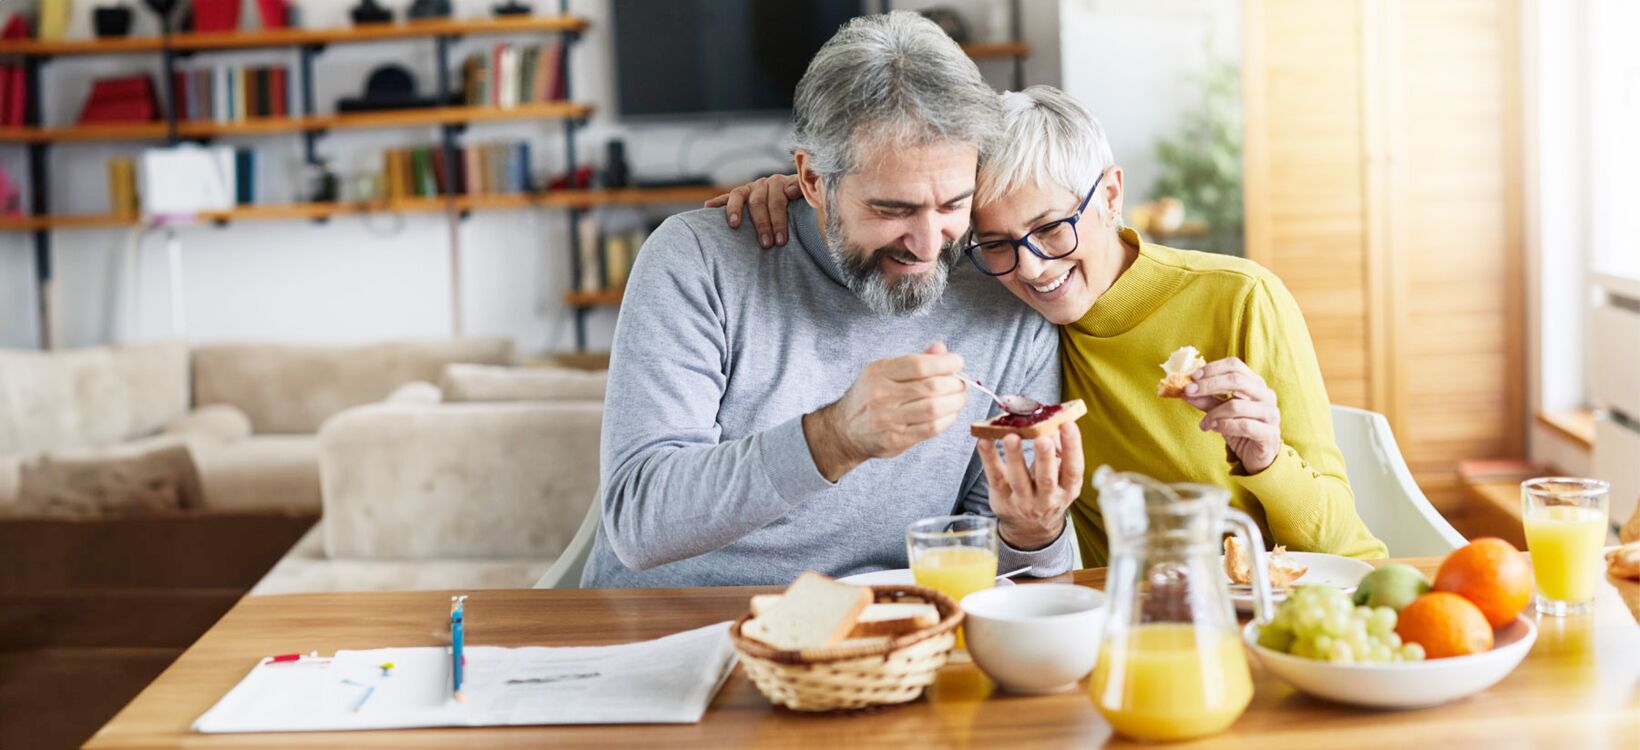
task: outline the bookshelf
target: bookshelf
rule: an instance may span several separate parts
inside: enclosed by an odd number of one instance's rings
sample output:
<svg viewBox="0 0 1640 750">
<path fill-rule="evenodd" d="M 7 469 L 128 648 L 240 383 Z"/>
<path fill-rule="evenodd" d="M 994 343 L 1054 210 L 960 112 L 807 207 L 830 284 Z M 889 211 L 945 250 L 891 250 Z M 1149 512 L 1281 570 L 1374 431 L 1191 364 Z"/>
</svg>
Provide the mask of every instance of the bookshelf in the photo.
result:
<svg viewBox="0 0 1640 750">
<path fill-rule="evenodd" d="M 690 186 L 661 188 L 564 189 L 544 192 L 461 195 L 438 198 L 413 198 L 390 202 L 343 202 L 246 205 L 227 210 L 199 213 L 194 220 L 203 223 L 228 223 L 242 221 L 320 220 L 347 215 L 436 213 L 450 211 L 494 211 L 536 208 L 559 209 L 587 209 L 607 206 L 702 202 L 731 188 L 716 186 Z M 95 214 L 59 215 L 0 218 L 0 230 L 20 231 L 113 228 L 138 226 L 144 220 L 138 215 Z"/>
<path fill-rule="evenodd" d="M 301 135 L 308 162 L 317 162 L 316 140 L 328 131 L 350 129 L 436 127 L 441 134 L 437 157 L 451 170 L 458 151 L 457 136 L 468 123 L 559 120 L 564 124 L 565 173 L 576 173 L 575 137 L 578 129 L 595 110 L 593 105 L 574 101 L 569 90 L 571 49 L 590 22 L 568 13 L 568 0 L 559 0 L 557 14 L 475 19 L 425 19 L 352 27 L 171 34 L 165 37 L 59 40 L 0 40 L 0 57 L 21 58 L 29 90 L 24 127 L 0 128 L 0 142 L 27 147 L 31 214 L 23 217 L 0 217 L 0 231 L 29 232 L 33 237 L 42 349 L 52 346 L 51 237 L 55 231 L 133 227 L 142 223 L 142 217 L 110 214 L 51 214 L 47 166 L 49 149 L 60 145 L 93 142 L 176 142 L 219 138 Z M 559 67 L 566 81 L 562 101 L 539 102 L 504 108 L 463 106 L 329 114 L 316 113 L 313 90 L 313 62 L 330 45 L 425 39 L 434 42 L 438 69 L 435 94 L 446 99 L 452 94 L 451 43 L 465 36 L 556 33 L 561 39 Z M 336 216 L 387 213 L 445 213 L 453 222 L 470 212 L 537 208 L 569 211 L 571 279 L 581 278 L 575 231 L 580 212 L 604 206 L 698 202 L 725 191 L 720 187 L 580 189 L 510 194 L 457 194 L 452 183 L 444 196 L 381 202 L 301 203 L 241 206 L 194 217 L 200 222 L 325 220 Z M 289 47 L 300 52 L 299 72 L 292 76 L 300 111 L 293 116 L 232 121 L 178 120 L 172 104 L 172 77 L 182 56 L 204 53 Z M 41 125 L 42 70 L 54 59 L 82 56 L 156 54 L 163 60 L 160 85 L 165 121 L 50 127 Z M 577 349 L 586 349 L 586 314 L 594 307 L 619 305 L 622 294 L 618 289 L 586 293 L 571 290 L 564 302 L 574 310 Z M 1016 89 L 1023 86 L 1021 61 L 1031 50 L 1022 42 L 963 44 L 964 51 L 975 59 L 1013 59 Z M 457 332 L 461 329 L 459 284 L 452 297 Z M 1011 0 L 1015 38 L 1020 30 L 1018 0 Z"/>
</svg>

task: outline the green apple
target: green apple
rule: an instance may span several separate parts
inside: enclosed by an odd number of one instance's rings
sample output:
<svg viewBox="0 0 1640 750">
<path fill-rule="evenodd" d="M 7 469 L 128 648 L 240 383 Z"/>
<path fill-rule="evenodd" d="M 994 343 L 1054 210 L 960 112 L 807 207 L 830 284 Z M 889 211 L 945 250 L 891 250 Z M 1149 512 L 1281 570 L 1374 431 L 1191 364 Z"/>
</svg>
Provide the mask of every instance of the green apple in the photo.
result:
<svg viewBox="0 0 1640 750">
<path fill-rule="evenodd" d="M 1354 604 L 1372 607 L 1388 607 L 1398 612 L 1419 596 L 1430 591 L 1432 586 L 1422 573 L 1413 567 L 1402 564 L 1392 564 L 1381 567 L 1365 576 L 1359 583 L 1354 596 Z"/>
</svg>

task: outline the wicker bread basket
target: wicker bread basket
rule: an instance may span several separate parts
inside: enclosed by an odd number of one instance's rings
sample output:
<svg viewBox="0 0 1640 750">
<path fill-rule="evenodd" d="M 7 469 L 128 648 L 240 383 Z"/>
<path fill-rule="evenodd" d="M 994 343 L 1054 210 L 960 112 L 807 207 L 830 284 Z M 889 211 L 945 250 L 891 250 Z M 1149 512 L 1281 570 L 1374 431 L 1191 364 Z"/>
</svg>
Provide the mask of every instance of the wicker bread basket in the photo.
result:
<svg viewBox="0 0 1640 750">
<path fill-rule="evenodd" d="M 919 586 L 881 585 L 872 587 L 876 603 L 923 601 L 934 605 L 941 618 L 938 624 L 894 638 L 878 646 L 836 647 L 797 651 L 777 649 L 742 635 L 741 628 L 752 616 L 743 616 L 731 627 L 730 636 L 749 677 L 761 692 L 774 703 L 794 710 L 817 712 L 854 709 L 902 703 L 916 699 L 933 680 L 938 669 L 944 665 L 955 642 L 955 631 L 964 615 L 953 599 L 935 590 Z"/>
</svg>

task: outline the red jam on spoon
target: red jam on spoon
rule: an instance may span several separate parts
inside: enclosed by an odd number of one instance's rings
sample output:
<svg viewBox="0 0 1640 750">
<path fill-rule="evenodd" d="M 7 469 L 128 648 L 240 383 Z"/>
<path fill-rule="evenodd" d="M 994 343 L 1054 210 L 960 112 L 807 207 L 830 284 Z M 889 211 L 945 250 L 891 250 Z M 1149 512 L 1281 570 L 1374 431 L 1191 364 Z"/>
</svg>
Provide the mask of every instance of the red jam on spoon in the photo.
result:
<svg viewBox="0 0 1640 750">
<path fill-rule="evenodd" d="M 990 424 L 994 426 L 1016 428 L 1026 428 L 1039 423 L 1051 417 L 1062 409 L 1062 405 L 1057 404 L 1043 406 L 1035 412 L 1029 415 L 1003 414 L 992 420 Z"/>
</svg>

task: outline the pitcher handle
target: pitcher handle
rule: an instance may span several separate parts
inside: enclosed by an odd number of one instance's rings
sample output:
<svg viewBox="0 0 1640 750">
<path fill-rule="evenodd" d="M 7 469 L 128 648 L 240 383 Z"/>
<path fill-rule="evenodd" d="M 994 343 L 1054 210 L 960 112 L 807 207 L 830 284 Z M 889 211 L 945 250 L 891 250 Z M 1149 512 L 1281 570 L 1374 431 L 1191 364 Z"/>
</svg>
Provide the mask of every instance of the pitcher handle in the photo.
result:
<svg viewBox="0 0 1640 750">
<path fill-rule="evenodd" d="M 1254 596 L 1255 621 L 1262 626 L 1271 622 L 1274 615 L 1274 607 L 1271 583 L 1269 578 L 1267 557 L 1260 529 L 1249 515 L 1232 507 L 1225 510 L 1225 526 L 1240 539 L 1251 556 L 1250 571 Z"/>
</svg>

